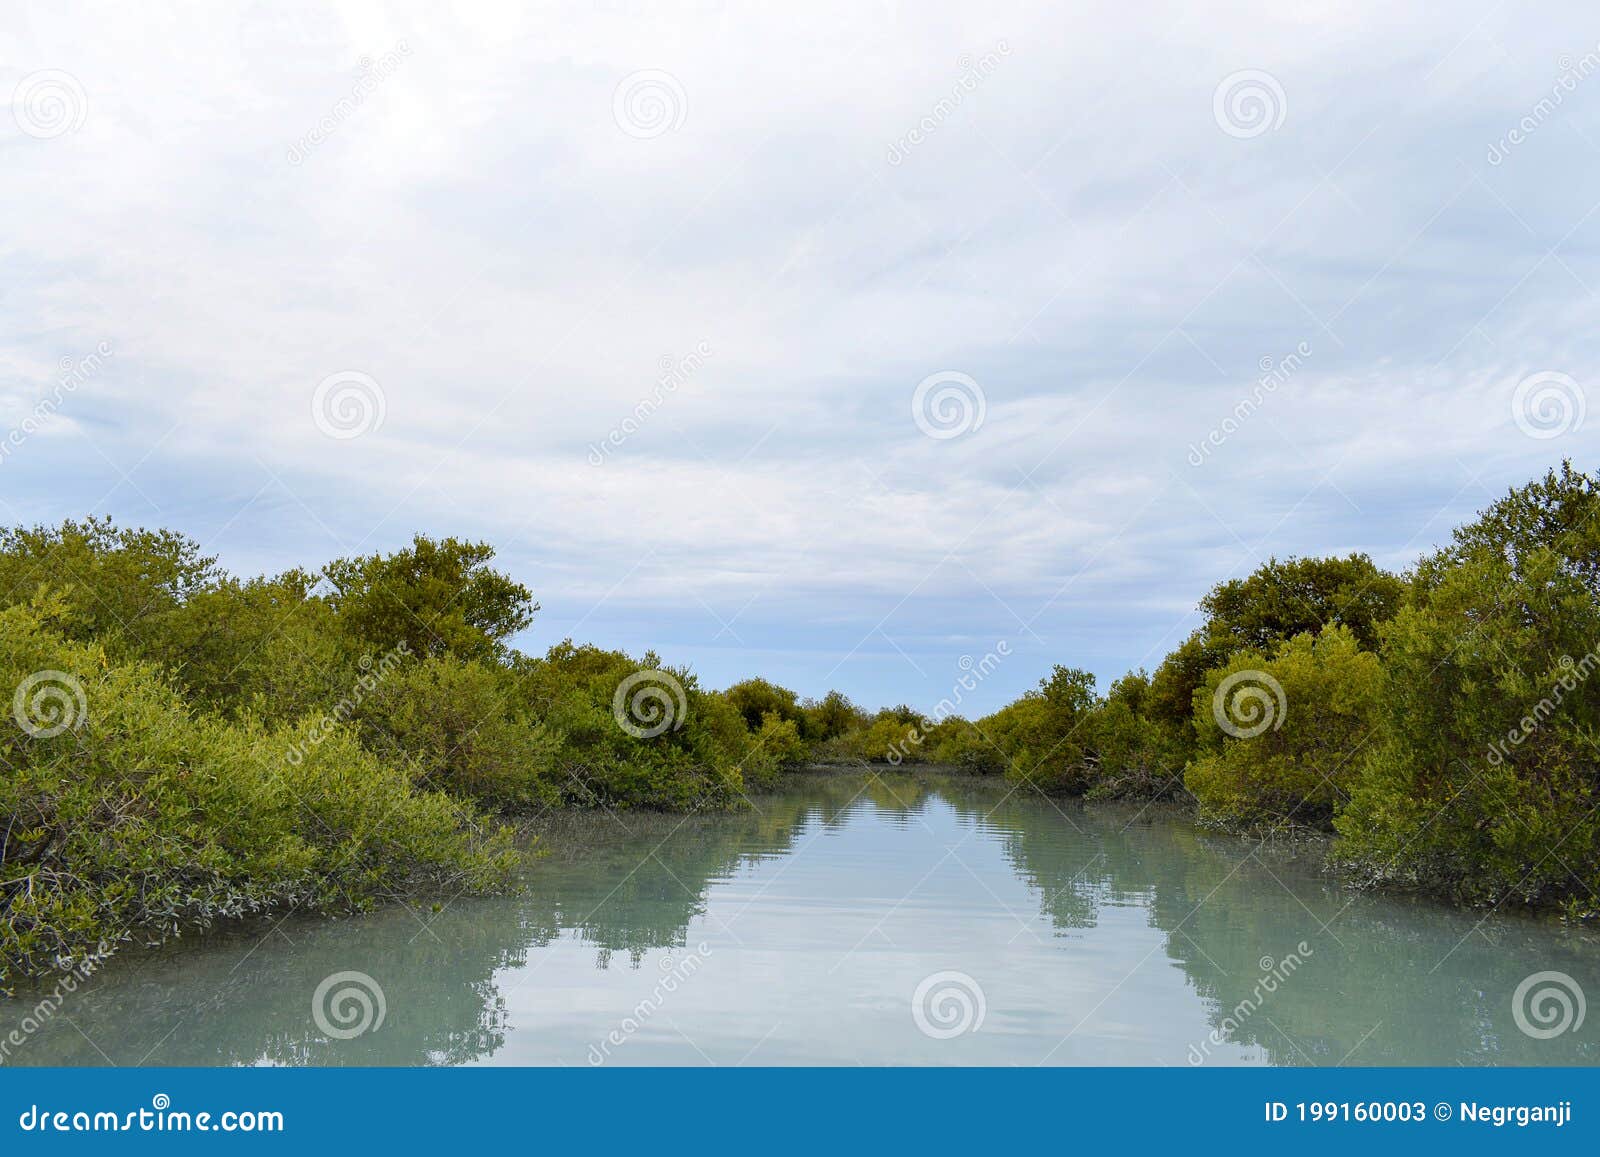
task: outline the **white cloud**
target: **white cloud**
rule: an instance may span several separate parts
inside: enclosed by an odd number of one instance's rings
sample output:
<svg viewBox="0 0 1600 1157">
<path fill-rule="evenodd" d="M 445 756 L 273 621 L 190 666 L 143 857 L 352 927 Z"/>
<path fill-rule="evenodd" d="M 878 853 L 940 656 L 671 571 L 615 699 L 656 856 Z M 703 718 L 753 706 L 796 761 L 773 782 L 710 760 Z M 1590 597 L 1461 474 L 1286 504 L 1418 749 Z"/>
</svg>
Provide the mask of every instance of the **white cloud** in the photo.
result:
<svg viewBox="0 0 1600 1157">
<path fill-rule="evenodd" d="M 869 701 L 911 698 L 969 642 L 1008 631 L 1032 645 L 988 691 L 1001 700 L 1057 660 L 1112 674 L 1166 640 L 1207 585 L 1272 553 L 1362 549 L 1399 564 L 1497 491 L 1580 445 L 1523 438 L 1510 419 L 1510 393 L 1523 373 L 1553 368 L 1599 390 L 1593 335 L 1597 90 L 1578 93 L 1500 165 L 1484 152 L 1594 39 L 1578 4 L 1526 21 L 1482 3 L 1445 22 L 1379 5 L 1158 10 L 1035 4 L 810 7 L 792 11 L 620 4 L 250 6 L 167 21 L 65 5 L 34 11 L 0 51 L 0 90 L 43 68 L 71 72 L 89 101 L 80 129 L 46 140 L 0 125 L 6 283 L 0 305 L 0 390 L 8 414 L 44 395 L 57 360 L 108 341 L 115 364 L 64 406 L 60 425 L 5 463 L 4 514 L 33 522 L 104 509 L 209 535 L 238 567 L 284 565 L 455 527 L 496 541 L 546 604 L 530 646 L 561 632 L 691 655 L 715 683 L 767 655 L 809 694 L 831 679 Z M 345 443 L 323 437 L 308 408 L 317 382 L 342 369 L 372 375 L 387 404 L 382 429 Z M 910 420 L 912 388 L 940 369 L 972 375 L 989 407 L 976 434 L 934 442 Z M 1211 98 L 1223 76 L 1266 70 L 1285 93 L 1283 126 L 1243 141 L 1218 129 Z M 641 140 L 614 122 L 616 85 L 640 69 L 670 72 L 687 101 L 680 128 Z M 1260 362 L 1304 343 L 1315 353 L 1197 469 L 1185 457 L 1249 392 Z M 660 363 L 703 344 L 712 352 L 598 468 L 585 457 L 655 389 Z M 893 166 L 884 155 L 1002 41 L 1008 52 Z M 405 46 L 398 64 L 352 103 L 363 65 Z M 330 125 L 297 166 L 285 154 L 328 118 Z"/>
</svg>

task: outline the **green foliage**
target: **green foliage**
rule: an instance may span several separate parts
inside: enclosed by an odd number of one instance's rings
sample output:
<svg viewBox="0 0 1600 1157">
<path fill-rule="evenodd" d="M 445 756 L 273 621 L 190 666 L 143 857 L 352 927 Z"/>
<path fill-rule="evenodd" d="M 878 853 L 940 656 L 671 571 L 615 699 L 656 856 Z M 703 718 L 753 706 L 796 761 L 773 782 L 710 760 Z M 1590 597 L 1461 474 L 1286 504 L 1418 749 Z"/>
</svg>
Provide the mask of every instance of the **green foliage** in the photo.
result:
<svg viewBox="0 0 1600 1157">
<path fill-rule="evenodd" d="M 1077 793 L 1088 789 L 1093 770 L 1090 721 L 1096 702 L 1093 676 L 1085 671 L 1058 665 L 1037 689 L 978 724 L 1008 758 L 1007 776 L 1046 791 Z"/>
<path fill-rule="evenodd" d="M 418 786 L 445 790 L 505 811 L 539 810 L 558 804 L 563 796 L 560 771 L 561 737 L 534 718 L 517 690 L 516 681 L 505 669 L 447 655 L 418 661 L 392 653 L 365 672 L 348 696 L 334 707 L 357 719 L 367 746 L 409 768 Z"/>
<path fill-rule="evenodd" d="M 808 761 L 810 748 L 802 737 L 795 720 L 782 717 L 774 711 L 763 716 L 760 729 L 756 733 L 753 749 L 778 769 L 801 766 Z"/>
<path fill-rule="evenodd" d="M 1270 560 L 1247 577 L 1218 584 L 1199 603 L 1206 621 L 1158 667 L 1151 681 L 1148 715 L 1173 727 L 1172 739 L 1190 739 L 1193 697 L 1209 675 L 1242 650 L 1268 652 L 1281 643 L 1304 633 L 1317 633 L 1330 624 L 1347 626 L 1363 649 L 1376 649 L 1380 625 L 1393 616 L 1408 589 L 1405 580 L 1379 568 L 1363 553 L 1341 557 Z"/>
<path fill-rule="evenodd" d="M 1166 799 L 1182 794 L 1183 771 L 1188 750 L 1187 734 L 1151 714 L 1152 680 L 1142 670 L 1117 679 L 1095 710 L 1089 724 L 1093 755 L 1093 780 L 1085 794 L 1095 799 Z"/>
<path fill-rule="evenodd" d="M 1328 828 L 1359 772 L 1363 750 L 1372 736 L 1381 678 L 1377 654 L 1362 650 L 1351 628 L 1330 625 L 1318 635 L 1302 634 L 1278 645 L 1270 657 L 1246 650 L 1212 674 L 1195 696 L 1194 713 L 1201 753 L 1186 771 L 1186 786 L 1199 802 L 1202 818 L 1236 828 L 1281 827 Z M 1242 730 L 1234 736 L 1223 729 L 1223 721 Z M 1219 698 L 1218 690 L 1231 681 L 1231 688 Z"/>
<path fill-rule="evenodd" d="M 1273 558 L 1246 578 L 1218 584 L 1201 602 L 1208 641 L 1234 650 L 1249 649 L 1264 651 L 1301 634 L 1315 634 L 1331 624 L 1348 627 L 1360 647 L 1370 650 L 1377 647 L 1379 625 L 1393 616 L 1406 590 L 1405 580 L 1380 569 L 1363 553 L 1341 557 L 1291 559 L 1282 563 Z"/>
<path fill-rule="evenodd" d="M 820 701 L 807 700 L 802 706 L 804 717 L 802 734 L 811 739 L 820 742 L 835 740 L 853 730 L 868 725 L 869 717 L 840 691 L 831 691 Z"/>
<path fill-rule="evenodd" d="M 927 757 L 922 748 L 920 721 L 913 712 L 910 719 L 900 710 L 888 709 L 879 713 L 857 739 L 854 746 L 859 757 L 873 763 L 887 763 L 894 764 L 926 762 Z"/>
<path fill-rule="evenodd" d="M 234 717 L 247 711 L 264 720 L 289 721 L 314 712 L 343 696 L 362 659 L 357 642 L 342 635 L 329 602 L 311 593 L 316 578 L 300 570 L 276 577 L 241 580 L 224 576 L 207 588 L 194 591 L 147 628 L 137 655 L 168 670 L 194 704 Z"/>
<path fill-rule="evenodd" d="M 952 766 L 1053 792 L 1141 800 L 1193 794 L 1205 819 L 1237 827 L 1333 826 L 1339 859 L 1354 880 L 1430 888 L 1472 903 L 1558 904 L 1586 916 L 1600 904 L 1600 482 L 1567 464 L 1498 501 L 1403 581 L 1362 556 L 1276 561 L 1214 588 L 1201 603 L 1204 623 L 1153 671 L 1119 678 L 1101 698 L 1089 673 L 1062 665 L 1019 700 L 976 722 L 896 705 L 870 716 L 837 691 L 815 702 L 761 678 L 708 692 L 687 669 L 567 641 L 534 658 L 508 646 L 537 610 L 526 587 L 494 569 L 487 544 L 417 536 L 407 550 L 331 563 L 326 584 L 305 570 L 245 581 L 221 574 L 197 544 L 174 532 L 120 529 L 106 519 L 0 531 L 0 692 L 54 679 L 71 726 L 0 729 L 0 985 L 111 940 L 155 940 L 216 919 L 292 905 L 346 910 L 417 889 L 503 887 L 513 859 L 505 833 L 486 825 L 479 808 L 516 812 L 564 806 L 690 810 L 738 805 L 745 790 L 818 757 Z M 1221 729 L 1213 709 L 1217 690 L 1250 672 L 1281 687 L 1286 708 L 1277 724 L 1244 737 Z"/>
<path fill-rule="evenodd" d="M 82 522 L 68 521 L 58 528 L 37 527 L 0 530 L 0 605 L 29 605 L 40 593 L 54 593 L 61 599 L 53 624 L 64 636 L 77 641 L 95 640 L 116 653 L 137 652 L 151 626 L 216 577 L 215 559 L 202 554 L 198 544 L 175 532 L 120 529 L 108 518 L 89 518 Z"/>
<path fill-rule="evenodd" d="M 411 548 L 391 554 L 339 560 L 328 565 L 323 573 L 337 590 L 329 599 L 345 631 L 367 648 L 386 651 L 403 642 L 418 656 L 450 654 L 463 658 L 491 659 L 501 656 L 507 639 L 530 624 L 538 607 L 527 588 L 489 567 L 495 553 L 490 545 L 451 538 L 435 540 L 417 534 Z"/>
<path fill-rule="evenodd" d="M 30 696 L 26 730 L 9 717 L 0 732 L 0 818 L 0 989 L 28 974 L 124 940 L 155 941 L 209 921 L 292 905 L 327 910 L 361 909 L 382 896 L 421 889 L 479 890 L 503 885 L 514 860 L 507 834 L 487 825 L 473 809 L 438 793 L 415 791 L 406 773 L 380 762 L 343 726 L 321 733 L 231 722 L 191 711 L 159 671 L 145 663 L 113 661 L 98 645 L 73 642 L 44 626 L 26 607 L 0 611 L 0 685 L 56 694 L 53 708 Z"/>
<path fill-rule="evenodd" d="M 552 647 L 544 659 L 517 658 L 512 667 L 529 712 L 562 740 L 557 766 L 564 799 L 581 806 L 652 807 L 688 810 L 724 806 L 738 799 L 743 790 L 744 764 L 756 743 L 725 696 L 705 692 L 687 669 L 665 668 L 653 652 L 636 661 L 624 653 L 566 641 Z M 618 720 L 622 718 L 648 732 L 665 722 L 657 735 L 633 735 Z M 633 692 L 618 700 L 619 688 L 638 675 Z"/>
<path fill-rule="evenodd" d="M 1364 880 L 1434 888 L 1471 903 L 1563 904 L 1580 913 L 1594 913 L 1600 882 L 1600 679 L 1600 483 L 1567 465 L 1511 493 L 1419 565 L 1413 598 L 1384 632 L 1384 681 L 1379 742 L 1337 826 L 1343 837 L 1340 852 L 1346 866 Z"/>
<path fill-rule="evenodd" d="M 978 725 L 958 717 L 951 717 L 940 722 L 930 733 L 931 762 L 941 766 L 953 767 L 971 774 L 990 775 L 1002 774 L 1007 765 L 1005 754 Z"/>
<path fill-rule="evenodd" d="M 760 733 L 765 717 L 770 714 L 794 722 L 797 728 L 804 728 L 806 720 L 804 712 L 798 703 L 796 693 L 761 678 L 752 678 L 730 686 L 723 694 L 740 713 L 751 733 Z"/>
</svg>

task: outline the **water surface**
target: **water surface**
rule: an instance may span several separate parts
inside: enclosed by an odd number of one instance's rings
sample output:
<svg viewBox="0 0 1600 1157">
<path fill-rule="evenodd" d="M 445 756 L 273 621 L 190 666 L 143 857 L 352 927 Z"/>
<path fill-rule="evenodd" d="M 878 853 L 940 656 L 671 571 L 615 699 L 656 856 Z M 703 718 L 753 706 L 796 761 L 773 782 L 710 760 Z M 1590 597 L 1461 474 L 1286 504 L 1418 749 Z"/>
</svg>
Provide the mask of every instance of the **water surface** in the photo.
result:
<svg viewBox="0 0 1600 1157">
<path fill-rule="evenodd" d="M 8 1064 L 664 1064 L 1297 1065 L 1600 1064 L 1595 1022 L 1540 1040 L 1519 1029 L 1512 1001 L 1519 983 L 1536 972 L 1561 972 L 1589 994 L 1600 993 L 1596 937 L 1544 921 L 1455 910 L 1429 902 L 1343 891 L 1319 871 L 1320 847 L 1267 848 L 1198 830 L 1179 810 L 1057 802 L 992 781 L 945 775 L 800 774 L 737 815 L 566 814 L 545 824 L 526 894 L 504 899 L 453 899 L 341 921 L 294 917 L 115 958 L 11 1053 Z M 22 1021 L 31 1000 L 0 1001 L 0 1037 Z"/>
</svg>

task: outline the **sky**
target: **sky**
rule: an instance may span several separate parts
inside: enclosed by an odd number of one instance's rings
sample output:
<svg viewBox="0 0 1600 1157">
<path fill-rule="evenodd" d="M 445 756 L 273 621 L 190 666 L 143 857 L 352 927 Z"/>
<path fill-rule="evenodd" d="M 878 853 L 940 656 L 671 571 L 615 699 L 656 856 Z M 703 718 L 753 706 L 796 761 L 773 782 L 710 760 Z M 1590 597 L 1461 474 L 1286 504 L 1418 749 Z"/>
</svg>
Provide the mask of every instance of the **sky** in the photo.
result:
<svg viewBox="0 0 1600 1157">
<path fill-rule="evenodd" d="M 233 572 L 258 573 L 405 546 L 415 532 L 484 538 L 542 605 L 519 646 L 535 653 L 569 637 L 689 666 L 708 687 L 761 673 L 812 697 L 836 687 L 868 707 L 956 698 L 968 716 L 996 709 L 1063 663 L 1111 678 L 1156 663 L 1197 624 L 1196 600 L 1271 557 L 1363 551 L 1400 570 L 1487 503 L 1566 457 L 1594 466 L 1600 223 L 1600 18 L 1588 4 L 833 4 L 601 3 L 567 4 L 205 4 L 167 11 L 55 2 L 12 6 L 0 56 L 0 393 L 0 522 L 36 524 L 93 514 L 187 531 Z"/>
</svg>

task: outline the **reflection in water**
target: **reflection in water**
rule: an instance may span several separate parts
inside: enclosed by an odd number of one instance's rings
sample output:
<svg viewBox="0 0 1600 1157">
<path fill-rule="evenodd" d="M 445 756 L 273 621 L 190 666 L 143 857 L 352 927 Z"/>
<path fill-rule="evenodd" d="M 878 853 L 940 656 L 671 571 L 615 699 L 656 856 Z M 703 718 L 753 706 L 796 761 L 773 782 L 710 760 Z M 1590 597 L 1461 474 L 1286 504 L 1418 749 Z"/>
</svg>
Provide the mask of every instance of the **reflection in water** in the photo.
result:
<svg viewBox="0 0 1600 1157">
<path fill-rule="evenodd" d="M 1320 847 L 1265 848 L 1202 832 L 1173 810 L 1055 802 L 996 782 L 951 775 L 796 775 L 749 811 L 717 816 L 562 814 L 545 825 L 525 894 L 509 899 L 459 899 L 339 921 L 295 917 L 115 959 L 9 1055 L 8 1064 L 107 1064 L 766 1064 L 1600 1064 L 1594 1024 L 1545 1040 L 1520 1032 L 1511 1002 L 1518 983 L 1533 972 L 1562 971 L 1591 995 L 1600 991 L 1593 936 L 1540 921 L 1461 912 L 1423 901 L 1345 892 L 1319 873 Z M 382 992 L 382 1027 L 342 1040 L 313 1016 L 312 995 L 328 976 L 359 971 Z M 977 1029 L 943 1039 L 912 1015 L 912 993 L 935 971 L 961 974 L 987 1009 Z M 41 993 L 0 1004 L 0 1036 L 21 1024 Z"/>
</svg>

